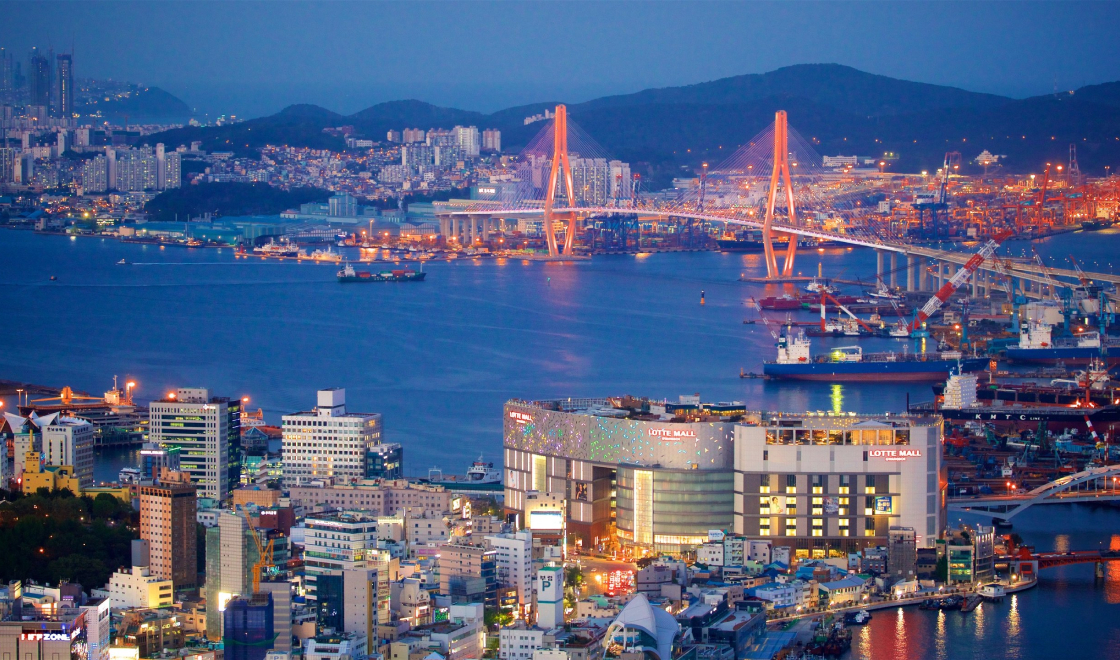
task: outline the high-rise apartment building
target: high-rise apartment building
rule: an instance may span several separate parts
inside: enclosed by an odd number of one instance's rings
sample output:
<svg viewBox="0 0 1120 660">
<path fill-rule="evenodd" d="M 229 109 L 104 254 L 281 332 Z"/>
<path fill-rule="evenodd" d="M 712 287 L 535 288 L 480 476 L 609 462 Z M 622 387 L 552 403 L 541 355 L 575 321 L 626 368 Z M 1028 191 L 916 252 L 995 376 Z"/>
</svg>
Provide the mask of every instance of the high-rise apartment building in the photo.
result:
<svg viewBox="0 0 1120 660">
<path fill-rule="evenodd" d="M 146 146 L 139 149 L 120 150 L 116 152 L 115 173 L 115 189 L 123 192 L 134 191 L 155 190 L 159 188 L 159 167 L 156 155 L 151 147 Z"/>
<path fill-rule="evenodd" d="M 317 407 L 311 410 L 283 416 L 283 450 L 284 482 L 286 486 L 296 486 L 320 479 L 330 479 L 337 483 L 356 481 L 367 477 L 368 455 L 370 449 L 381 442 L 381 414 L 346 412 L 345 391 L 342 387 L 317 391 Z"/>
<path fill-rule="evenodd" d="M 407 143 L 424 142 L 426 138 L 426 133 L 423 129 L 415 128 L 405 128 L 402 133 L 402 142 Z"/>
<path fill-rule="evenodd" d="M 632 196 L 632 176 L 629 164 L 618 160 L 613 160 L 609 162 L 609 174 L 610 200 L 629 200 Z"/>
<path fill-rule="evenodd" d="M 181 470 L 189 474 L 193 483 L 199 485 L 199 495 L 216 500 L 225 500 L 234 485 L 240 482 L 240 400 L 211 396 L 207 388 L 180 388 L 163 399 L 152 402 L 149 408 L 149 441 L 161 445 L 179 448 Z"/>
<path fill-rule="evenodd" d="M 501 132 L 496 129 L 485 129 L 482 133 L 482 142 L 481 146 L 483 150 L 489 151 L 500 152 L 501 150 Z"/>
<path fill-rule="evenodd" d="M 148 542 L 150 555 L 150 570 L 152 575 L 172 581 L 176 589 L 197 587 L 196 489 L 187 473 L 166 471 L 161 474 L 160 485 L 144 485 L 139 487 L 140 515 L 140 538 Z"/>
<path fill-rule="evenodd" d="M 82 488 L 93 487 L 93 463 L 94 427 L 87 421 L 70 417 L 47 415 L 50 421 L 40 427 L 42 456 L 47 465 L 62 466 L 72 466 Z"/>
<path fill-rule="evenodd" d="M 62 118 L 71 118 L 74 110 L 74 97 L 72 61 L 72 55 L 60 53 L 57 57 L 57 110 L 56 115 Z"/>
<path fill-rule="evenodd" d="M 519 606 L 527 613 L 532 604 L 533 592 L 532 586 L 533 580 L 532 559 L 533 537 L 531 530 L 526 529 L 515 533 L 494 535 L 485 537 L 488 544 L 496 552 L 497 576 L 500 584 L 517 589 Z"/>
<path fill-rule="evenodd" d="M 83 161 L 81 172 L 81 182 L 84 195 L 85 194 L 105 193 L 108 189 L 108 162 L 104 155 L 98 155 L 92 159 Z"/>
<path fill-rule="evenodd" d="M 480 140 L 478 128 L 474 126 L 465 127 L 461 126 L 456 126 L 453 130 L 455 140 L 455 144 L 459 147 L 465 157 L 477 157 L 480 153 Z"/>
<path fill-rule="evenodd" d="M 400 143 L 402 140 L 402 136 L 400 131 L 389 129 L 391 130 L 387 130 L 386 141 L 392 143 Z"/>
<path fill-rule="evenodd" d="M 165 173 L 162 185 L 162 189 L 166 190 L 171 189 L 176 189 L 182 187 L 182 157 L 180 153 L 175 152 L 165 154 Z"/>
</svg>

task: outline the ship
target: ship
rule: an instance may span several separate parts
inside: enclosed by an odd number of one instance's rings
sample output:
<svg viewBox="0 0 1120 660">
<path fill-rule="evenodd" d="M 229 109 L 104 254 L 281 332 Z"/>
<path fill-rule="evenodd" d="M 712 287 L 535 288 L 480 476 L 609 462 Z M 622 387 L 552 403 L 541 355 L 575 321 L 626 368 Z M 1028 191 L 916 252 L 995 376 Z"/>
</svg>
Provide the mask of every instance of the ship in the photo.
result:
<svg viewBox="0 0 1120 660">
<path fill-rule="evenodd" d="M 1120 363 L 1120 346 L 1102 339 L 1100 332 L 1088 331 L 1076 334 L 1072 337 L 1052 339 L 1052 326 L 1046 323 L 1036 321 L 1022 327 L 1018 345 L 1007 347 L 1005 357 L 1010 362 L 1046 363 L 1087 364 L 1095 358 L 1104 359 L 1110 367 Z M 1110 345 L 1114 350 L 1115 356 L 1105 356 Z"/>
<path fill-rule="evenodd" d="M 411 269 L 401 269 L 374 273 L 367 271 L 356 271 L 350 263 L 337 273 L 338 281 L 342 283 L 359 282 L 400 282 L 423 281 L 426 275 L 423 271 L 415 271 Z"/>
<path fill-rule="evenodd" d="M 763 252 L 765 249 L 765 245 L 762 239 L 762 232 L 758 230 L 751 230 L 737 233 L 725 233 L 716 241 L 721 251 L 730 252 Z"/>
<path fill-rule="evenodd" d="M 280 243 L 270 240 L 269 243 L 259 246 L 253 248 L 253 253 L 264 256 L 287 257 L 295 257 L 299 255 L 299 248 L 289 243 Z"/>
<path fill-rule="evenodd" d="M 1093 220 L 1086 220 L 1081 222 L 1082 231 L 1100 231 L 1111 227 L 1113 223 L 1106 218 L 1098 218 Z"/>
<path fill-rule="evenodd" d="M 795 336 L 783 335 L 778 339 L 778 352 L 776 361 L 763 362 L 763 374 L 767 377 L 777 379 L 841 382 L 855 381 L 906 382 L 935 381 L 944 380 L 955 370 L 966 373 L 986 369 L 990 363 L 987 358 L 966 356 L 957 350 L 925 353 L 865 353 L 857 346 L 835 348 L 824 354 L 814 356 L 810 354 L 811 342 L 802 331 Z"/>
<path fill-rule="evenodd" d="M 454 476 L 444 477 L 441 469 L 436 467 L 429 469 L 428 482 L 432 484 L 444 486 L 448 491 L 501 491 L 503 487 L 503 470 L 494 466 L 494 462 L 486 462 L 480 454 L 478 459 L 471 464 L 466 473 L 465 478 Z"/>
</svg>

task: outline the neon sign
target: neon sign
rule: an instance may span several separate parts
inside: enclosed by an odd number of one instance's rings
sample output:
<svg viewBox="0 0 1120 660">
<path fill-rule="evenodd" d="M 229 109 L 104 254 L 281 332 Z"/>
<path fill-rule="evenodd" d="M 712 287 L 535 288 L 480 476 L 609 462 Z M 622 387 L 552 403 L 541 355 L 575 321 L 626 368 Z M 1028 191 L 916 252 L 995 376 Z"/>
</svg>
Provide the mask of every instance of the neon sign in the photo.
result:
<svg viewBox="0 0 1120 660">
<path fill-rule="evenodd" d="M 685 438 L 695 438 L 696 436 L 695 431 L 688 429 L 666 429 L 650 428 L 648 431 L 649 436 L 653 437 L 674 439 Z"/>
<path fill-rule="evenodd" d="M 512 409 L 509 413 L 509 417 L 514 420 L 519 424 L 524 424 L 532 422 L 532 416 L 531 414 L 518 411 L 512 411 Z"/>
</svg>

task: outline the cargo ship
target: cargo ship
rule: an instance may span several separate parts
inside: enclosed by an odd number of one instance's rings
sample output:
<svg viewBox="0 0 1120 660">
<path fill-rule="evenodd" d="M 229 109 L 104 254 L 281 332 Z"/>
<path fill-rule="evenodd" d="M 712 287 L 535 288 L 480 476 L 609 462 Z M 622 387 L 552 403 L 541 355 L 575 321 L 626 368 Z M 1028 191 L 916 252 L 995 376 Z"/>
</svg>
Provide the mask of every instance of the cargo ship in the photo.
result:
<svg viewBox="0 0 1120 660">
<path fill-rule="evenodd" d="M 926 353 L 865 353 L 857 346 L 835 348 L 825 354 L 814 356 L 810 354 L 811 342 L 802 332 L 795 336 L 784 335 L 778 338 L 778 355 L 775 361 L 763 363 L 763 375 L 776 379 L 826 381 L 833 382 L 862 381 L 903 382 L 937 381 L 946 379 L 952 371 L 972 372 L 988 368 L 989 359 L 981 357 L 968 357 L 957 351 L 949 351 Z"/>
<path fill-rule="evenodd" d="M 348 264 L 336 274 L 340 283 L 359 282 L 398 282 L 423 281 L 426 273 L 409 269 L 404 269 L 373 273 L 368 271 L 356 271 L 352 265 Z"/>
<path fill-rule="evenodd" d="M 254 253 L 262 256 L 285 257 L 295 257 L 299 256 L 300 252 L 298 247 L 289 243 L 278 243 L 270 240 L 270 243 L 252 248 Z"/>
<path fill-rule="evenodd" d="M 1033 322 L 1021 329 L 1019 345 L 1006 348 L 1006 359 L 1011 362 L 1044 363 L 1087 364 L 1097 358 L 1105 360 L 1109 366 L 1120 364 L 1120 346 L 1103 339 L 1097 331 L 1082 332 L 1071 337 L 1054 340 L 1052 336 L 1052 325 L 1039 322 Z M 1107 348 L 1112 348 L 1114 355 L 1106 356 Z"/>
</svg>

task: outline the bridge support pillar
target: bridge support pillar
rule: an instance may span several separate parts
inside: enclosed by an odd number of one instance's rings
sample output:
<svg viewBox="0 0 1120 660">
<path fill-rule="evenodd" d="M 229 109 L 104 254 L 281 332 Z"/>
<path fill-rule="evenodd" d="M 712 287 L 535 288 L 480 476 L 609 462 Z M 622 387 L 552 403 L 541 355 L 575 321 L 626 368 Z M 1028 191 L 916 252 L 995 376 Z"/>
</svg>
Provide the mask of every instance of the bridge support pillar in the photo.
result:
<svg viewBox="0 0 1120 660">
<path fill-rule="evenodd" d="M 929 291 L 929 275 L 927 271 L 927 263 L 925 257 L 917 257 L 918 281 L 918 291 Z"/>
<path fill-rule="evenodd" d="M 893 289 L 897 287 L 897 252 L 891 252 L 890 255 L 890 278 L 889 276 L 890 287 Z"/>
<path fill-rule="evenodd" d="M 881 280 L 884 273 L 884 252 L 881 250 L 876 250 L 876 260 L 877 268 L 876 272 L 879 279 Z"/>
<path fill-rule="evenodd" d="M 445 243 L 449 238 L 451 222 L 451 219 L 446 217 L 442 217 L 439 219 L 440 227 L 440 234 Z"/>
<path fill-rule="evenodd" d="M 455 243 L 460 243 L 460 220 L 457 216 L 452 218 L 451 237 Z"/>
<path fill-rule="evenodd" d="M 916 258 L 914 255 L 906 255 L 906 269 L 907 273 L 906 284 L 906 292 L 915 292 L 915 280 Z"/>
<path fill-rule="evenodd" d="M 1095 578 L 1105 578 L 1104 562 L 1095 562 Z"/>
</svg>

